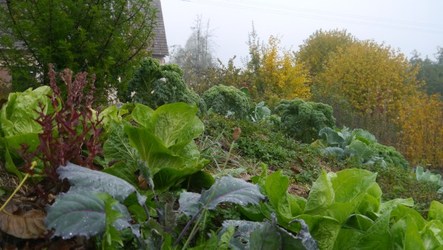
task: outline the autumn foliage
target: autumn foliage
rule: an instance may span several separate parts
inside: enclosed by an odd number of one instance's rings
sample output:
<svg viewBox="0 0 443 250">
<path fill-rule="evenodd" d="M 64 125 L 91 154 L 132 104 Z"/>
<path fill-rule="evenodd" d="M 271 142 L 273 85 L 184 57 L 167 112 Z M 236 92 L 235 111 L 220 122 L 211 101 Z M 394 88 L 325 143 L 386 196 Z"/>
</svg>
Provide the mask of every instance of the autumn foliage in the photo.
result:
<svg viewBox="0 0 443 250">
<path fill-rule="evenodd" d="M 442 168 L 443 164 L 443 103 L 436 95 L 432 96 L 428 96 L 423 93 L 418 93 L 405 99 L 398 113 L 398 124 L 401 130 L 399 137 L 398 147 L 407 158 L 411 160 L 413 164 L 424 164 Z"/>
<path fill-rule="evenodd" d="M 429 96 L 421 90 L 424 83 L 418 79 L 419 67 L 409 62 L 405 55 L 383 44 L 379 44 L 373 41 L 363 41 L 355 39 L 344 31 L 335 31 L 327 32 L 319 31 L 309 38 L 297 54 L 299 61 L 309 66 L 313 81 L 312 88 L 313 100 L 331 104 L 340 115 L 336 115 L 338 124 L 344 121 L 355 121 L 355 124 L 344 124 L 351 127 L 355 126 L 367 129 L 380 137 L 380 141 L 394 145 L 414 164 L 426 164 L 436 168 L 443 166 L 443 104 L 440 97 L 434 96 Z"/>
<path fill-rule="evenodd" d="M 309 72 L 305 68 L 303 64 L 296 61 L 296 57 L 292 52 L 281 47 L 279 38 L 271 36 L 266 44 L 260 44 L 258 40 L 250 41 L 250 52 L 251 60 L 248 65 L 249 71 L 248 73 L 253 76 L 249 88 L 253 96 L 257 99 L 264 99 L 272 104 L 276 103 L 282 99 L 292 99 L 296 98 L 307 99 L 311 97 Z"/>
</svg>

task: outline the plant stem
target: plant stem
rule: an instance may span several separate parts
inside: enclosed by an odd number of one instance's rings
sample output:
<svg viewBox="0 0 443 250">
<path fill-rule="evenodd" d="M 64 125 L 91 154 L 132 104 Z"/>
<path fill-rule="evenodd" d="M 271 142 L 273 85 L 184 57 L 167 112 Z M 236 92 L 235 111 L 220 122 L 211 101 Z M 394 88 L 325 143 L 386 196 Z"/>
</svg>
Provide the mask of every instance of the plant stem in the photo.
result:
<svg viewBox="0 0 443 250">
<path fill-rule="evenodd" d="M 8 198 L 4 204 L 0 207 L 0 212 L 4 210 L 7 205 L 15 195 L 21 188 L 24 184 L 27 179 L 30 175 L 31 174 L 27 173 L 19 184 L 13 192 Z M 32 169 L 37 165 L 36 161 L 33 161 L 31 165 L 30 170 L 34 170 Z"/>
<path fill-rule="evenodd" d="M 181 232 L 179 236 L 174 243 L 174 246 L 178 245 L 178 244 L 183 237 L 186 232 L 189 228 L 191 224 L 195 221 L 196 221 L 197 218 L 203 210 L 203 208 L 201 208 L 191 219 L 185 226 L 185 227 Z"/>
<path fill-rule="evenodd" d="M 194 226 L 192 230 L 183 247 L 182 250 L 185 250 L 189 244 L 191 240 L 194 236 L 197 231 L 201 220 L 205 215 L 205 209 L 202 214 L 199 216 L 197 221 L 196 221 Z"/>
<path fill-rule="evenodd" d="M 227 157 L 223 166 L 223 169 L 225 169 L 230 158 L 232 151 L 234 147 L 235 143 L 236 140 L 234 140 L 231 144 L 229 149 Z"/>
</svg>

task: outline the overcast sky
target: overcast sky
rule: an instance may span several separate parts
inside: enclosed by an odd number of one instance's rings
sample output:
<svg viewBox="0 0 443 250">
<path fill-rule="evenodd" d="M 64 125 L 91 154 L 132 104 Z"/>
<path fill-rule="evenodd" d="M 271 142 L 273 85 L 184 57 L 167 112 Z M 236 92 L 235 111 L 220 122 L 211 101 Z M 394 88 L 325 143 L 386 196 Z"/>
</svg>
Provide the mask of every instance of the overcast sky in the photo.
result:
<svg viewBox="0 0 443 250">
<path fill-rule="evenodd" d="M 443 47 L 443 0 L 437 0 L 309 0 L 300 1 L 296 0 L 161 0 L 167 37 L 169 46 L 185 44 L 197 17 L 200 16 L 205 24 L 208 20 L 213 37 L 214 46 L 214 54 L 224 62 L 235 55 L 237 56 L 236 63 L 241 66 L 248 53 L 247 39 L 253 24 L 261 40 L 267 40 L 271 34 L 277 36 L 281 39 L 283 47 L 297 51 L 300 44 L 317 30 L 345 29 L 359 39 L 371 39 L 377 42 L 387 44 L 411 57 L 412 50 L 417 50 L 423 57 L 427 56 L 433 59 L 438 46 Z"/>
</svg>

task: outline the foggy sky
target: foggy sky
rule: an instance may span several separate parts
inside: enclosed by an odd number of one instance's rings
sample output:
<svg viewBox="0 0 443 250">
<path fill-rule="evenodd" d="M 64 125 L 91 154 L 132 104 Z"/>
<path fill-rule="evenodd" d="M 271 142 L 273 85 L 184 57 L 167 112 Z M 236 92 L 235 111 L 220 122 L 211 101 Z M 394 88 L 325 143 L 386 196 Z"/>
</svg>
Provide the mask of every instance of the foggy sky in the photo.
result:
<svg viewBox="0 0 443 250">
<path fill-rule="evenodd" d="M 345 29 L 359 39 L 370 39 L 389 45 L 410 57 L 415 49 L 423 57 L 433 58 L 438 46 L 443 47 L 443 1 L 437 0 L 373 0 L 369 1 L 347 0 L 311 0 L 307 1 L 289 0 L 161 0 L 167 37 L 169 46 L 185 44 L 197 17 L 200 16 L 204 23 L 209 22 L 213 41 L 215 45 L 213 53 L 225 63 L 230 58 L 237 55 L 236 64 L 241 65 L 248 53 L 247 40 L 253 24 L 261 40 L 266 41 L 272 35 L 279 37 L 284 47 L 288 49 L 297 50 L 300 44 L 317 30 Z"/>
</svg>

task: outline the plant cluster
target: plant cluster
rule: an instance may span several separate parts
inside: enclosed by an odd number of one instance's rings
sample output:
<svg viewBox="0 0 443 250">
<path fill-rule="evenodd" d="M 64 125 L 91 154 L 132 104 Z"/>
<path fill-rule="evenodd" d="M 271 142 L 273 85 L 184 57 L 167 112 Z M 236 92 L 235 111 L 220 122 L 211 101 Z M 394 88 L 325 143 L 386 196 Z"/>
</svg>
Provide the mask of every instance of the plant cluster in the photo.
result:
<svg viewBox="0 0 443 250">
<path fill-rule="evenodd" d="M 317 143 L 321 148 L 323 155 L 335 158 L 339 160 L 344 160 L 350 158 L 364 165 L 377 165 L 383 167 L 390 166 L 408 168 L 409 164 L 403 156 L 392 147 L 386 146 L 378 143 L 374 135 L 363 129 L 355 129 L 351 130 L 345 127 L 341 129 L 333 129 L 329 127 L 326 127 L 320 130 L 319 135 L 321 139 L 321 143 Z"/>
<path fill-rule="evenodd" d="M 326 127 L 335 127 L 335 120 L 331 106 L 321 103 L 310 102 L 299 99 L 295 99 L 293 100 L 282 100 L 275 109 L 275 113 L 281 117 L 281 128 L 285 131 L 292 137 L 305 143 L 310 143 L 317 139 L 318 139 L 318 134 L 320 130 Z"/>
<path fill-rule="evenodd" d="M 86 74 L 79 74 L 73 82 L 69 70 L 60 76 L 67 86 L 68 98 L 63 100 L 55 83 L 55 72 L 51 70 L 53 94 L 41 99 L 48 103 L 48 112 L 38 103 L 33 118 L 28 118 L 38 129 L 35 150 L 42 155 L 53 152 L 56 159 L 44 158 L 46 165 L 33 162 L 11 198 L 27 179 L 41 168 L 40 177 L 56 176 L 56 182 L 68 184 L 53 194 L 45 213 L 40 210 L 30 210 L 24 215 L 6 215 L 8 225 L 15 221 L 25 221 L 24 216 L 31 218 L 26 226 L 27 237 L 39 238 L 50 235 L 60 237 L 65 240 L 82 236 L 89 238 L 103 249 L 139 248 L 158 249 L 190 248 L 201 249 L 340 249 L 367 247 L 382 248 L 403 247 L 413 243 L 428 249 L 443 243 L 436 232 L 443 229 L 440 212 L 442 204 L 436 201 L 429 204 L 430 199 L 439 198 L 431 195 L 426 201 L 418 199 L 417 210 L 422 213 L 429 207 L 427 220 L 412 208 L 413 204 L 411 199 L 398 199 L 382 202 L 382 198 L 389 197 L 392 193 L 382 194 L 383 178 L 380 186 L 375 182 L 377 175 L 362 169 L 345 169 L 336 173 L 321 171 L 318 152 L 309 144 L 303 145 L 281 131 L 281 125 L 261 103 L 253 112 L 250 108 L 243 119 L 228 119 L 216 114 L 207 115 L 206 135 L 204 123 L 197 117 L 198 107 L 183 103 L 166 104 L 154 109 L 139 103 L 108 107 L 99 113 L 92 110 L 90 95 L 83 96 L 81 89 L 87 88 Z M 201 156 L 207 155 L 206 149 L 200 153 L 196 139 L 204 140 L 205 136 L 229 140 L 223 147 L 230 152 L 224 160 L 226 168 L 232 153 L 246 158 L 267 163 L 274 172 L 269 174 L 265 166 L 248 177 L 253 183 L 227 176 L 217 178 L 202 169 L 209 162 Z M 344 153 L 356 139 L 375 152 L 386 162 L 402 162 L 398 155 L 378 143 L 369 132 L 361 130 L 335 130 L 323 128 L 320 134 L 327 146 L 342 146 Z M 290 183 L 292 176 L 298 180 L 308 181 L 317 176 L 308 196 L 293 195 Z M 311 103 L 311 111 L 321 117 L 328 117 L 328 113 Z M 0 229 L 19 237 L 25 236 L 1 224 Z M 359 155 L 358 151 L 350 147 L 350 154 Z M 69 161 L 81 162 L 84 166 L 63 160 L 70 156 Z M 2 137 L 2 142 L 8 142 L 13 137 Z M 68 142 L 78 150 L 71 151 Z M 2 111 L 7 114 L 8 103 Z M 15 168 L 18 174 L 24 169 Z M 290 172 L 291 178 L 282 172 Z M 363 167 L 361 160 L 356 166 Z M 25 163 L 33 159 L 24 158 Z M 1 212 L 0 219 L 6 220 Z M 332 112 L 329 116 L 333 123 Z M 364 160 L 367 153 L 363 150 Z M 374 164 L 374 169 L 381 164 Z M 29 90 L 31 96 L 36 94 Z"/>
<path fill-rule="evenodd" d="M 214 112 L 227 117 L 231 116 L 235 118 L 242 119 L 246 119 L 249 115 L 252 108 L 252 103 L 248 95 L 233 86 L 218 85 L 212 87 L 203 93 L 202 97 L 205 101 L 207 105 L 208 110 L 212 110 Z"/>
<path fill-rule="evenodd" d="M 154 109 L 164 104 L 178 102 L 183 102 L 198 105 L 203 111 L 205 108 L 202 99 L 191 89 L 184 82 L 182 70 L 176 65 L 171 64 L 161 65 L 156 59 L 148 58 L 143 61 L 128 84 L 128 88 L 123 99 L 123 100 L 141 103 L 149 106 Z"/>
<path fill-rule="evenodd" d="M 443 180 L 441 175 L 439 174 L 432 173 L 431 171 L 427 170 L 420 166 L 417 166 L 415 172 L 417 181 L 421 182 L 425 182 L 436 185 L 439 188 L 437 192 L 441 194 L 443 193 Z"/>
</svg>

